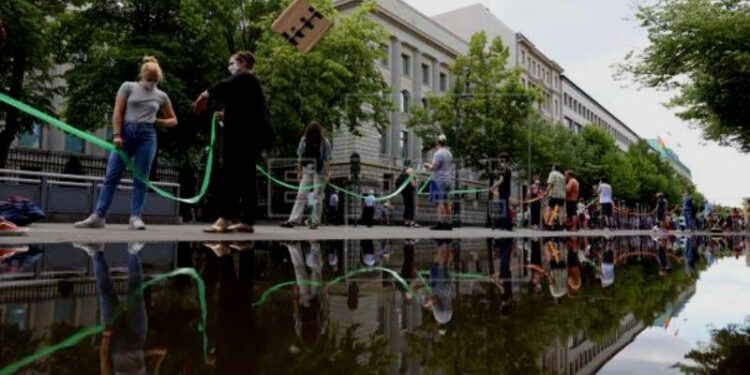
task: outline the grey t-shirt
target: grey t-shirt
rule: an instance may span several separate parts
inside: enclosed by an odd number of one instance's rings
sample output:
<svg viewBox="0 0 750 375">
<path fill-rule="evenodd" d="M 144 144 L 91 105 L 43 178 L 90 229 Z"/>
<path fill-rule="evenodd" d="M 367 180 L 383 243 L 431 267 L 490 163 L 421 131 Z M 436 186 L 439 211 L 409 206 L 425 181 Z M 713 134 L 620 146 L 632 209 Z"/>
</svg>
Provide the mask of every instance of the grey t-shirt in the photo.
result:
<svg viewBox="0 0 750 375">
<path fill-rule="evenodd" d="M 450 180 L 451 176 L 451 172 L 453 160 L 451 152 L 446 148 L 441 148 L 434 153 L 432 161 L 433 168 L 432 177 L 433 180 L 442 179 Z"/>
<path fill-rule="evenodd" d="M 148 90 L 136 82 L 124 82 L 118 91 L 117 96 L 122 96 L 126 98 L 126 104 L 123 122 L 140 123 L 154 123 L 157 115 L 161 107 L 164 106 L 171 108 L 172 104 L 167 94 L 157 88 L 153 90 Z"/>
</svg>

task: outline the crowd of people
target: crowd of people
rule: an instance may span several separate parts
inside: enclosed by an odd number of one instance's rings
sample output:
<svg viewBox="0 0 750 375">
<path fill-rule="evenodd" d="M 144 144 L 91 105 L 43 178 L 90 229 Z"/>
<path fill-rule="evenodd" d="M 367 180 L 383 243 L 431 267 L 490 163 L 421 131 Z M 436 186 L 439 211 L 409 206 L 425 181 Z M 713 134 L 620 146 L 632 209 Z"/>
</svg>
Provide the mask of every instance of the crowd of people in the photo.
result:
<svg viewBox="0 0 750 375">
<path fill-rule="evenodd" d="M 581 189 L 574 170 L 561 170 L 561 165 L 554 164 L 543 187 L 540 177 L 534 175 L 524 201 L 519 202 L 512 199 L 512 169 L 507 154 L 499 154 L 499 168 L 493 174 L 498 178 L 489 186 L 489 221 L 493 229 L 512 230 L 518 223 L 533 229 L 564 230 L 576 231 L 582 228 L 598 228 L 611 229 L 626 227 L 624 221 L 637 220 L 636 228 L 644 229 L 643 223 L 649 223 L 649 228 L 696 230 L 740 230 L 745 226 L 737 209 L 727 217 L 718 216 L 709 202 L 700 212 L 686 191 L 680 209 L 670 210 L 663 194 L 658 194 L 652 212 L 634 211 L 615 206 L 613 188 L 603 175 L 595 189 L 596 198 L 587 203 L 580 193 Z M 268 147 L 269 111 L 260 85 L 252 70 L 255 64 L 253 53 L 243 51 L 230 56 L 228 68 L 230 76 L 216 83 L 199 95 L 191 107 L 195 113 L 204 113 L 210 103 L 219 108 L 214 114 L 224 123 L 220 130 L 223 142 L 218 159 L 218 184 L 214 185 L 215 196 L 219 197 L 217 220 L 204 231 L 210 233 L 242 232 L 253 233 L 257 214 L 256 167 L 262 151 Z M 158 60 L 147 55 L 143 60 L 138 81 L 123 83 L 116 94 L 112 119 L 112 143 L 134 161 L 134 176 L 148 176 L 157 151 L 156 133 L 158 127 L 169 128 L 176 126 L 178 122 L 169 96 L 158 87 L 164 76 Z M 288 229 L 304 225 L 316 230 L 322 223 L 324 211 L 327 224 L 341 225 L 346 214 L 342 212 L 342 198 L 339 191 L 325 192 L 331 178 L 332 144 L 325 134 L 324 125 L 313 120 L 306 126 L 298 145 L 295 170 L 299 187 L 290 215 L 280 225 Z M 403 219 L 397 220 L 407 227 L 417 228 L 419 184 L 417 171 L 429 171 L 427 194 L 435 206 L 434 230 L 453 230 L 453 193 L 455 165 L 446 135 L 436 136 L 431 160 L 415 167 L 407 164 L 396 181 L 403 203 Z M 76 228 L 102 228 L 127 164 L 117 153 L 110 153 L 102 188 L 93 213 L 86 219 L 75 223 Z M 355 222 L 370 227 L 377 223 L 391 225 L 394 208 L 389 200 L 376 196 L 375 189 L 369 188 L 361 194 L 361 214 Z M 144 230 L 146 226 L 142 219 L 147 187 L 142 179 L 136 177 L 133 186 L 129 227 L 134 230 Z"/>
</svg>

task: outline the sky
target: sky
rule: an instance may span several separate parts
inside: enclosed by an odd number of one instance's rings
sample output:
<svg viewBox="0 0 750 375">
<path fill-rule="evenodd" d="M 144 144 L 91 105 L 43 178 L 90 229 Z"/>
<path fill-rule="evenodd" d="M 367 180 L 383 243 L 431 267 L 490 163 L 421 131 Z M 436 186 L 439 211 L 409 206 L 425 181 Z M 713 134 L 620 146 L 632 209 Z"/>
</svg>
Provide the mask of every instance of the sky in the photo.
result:
<svg viewBox="0 0 750 375">
<path fill-rule="evenodd" d="M 698 190 L 715 203 L 731 206 L 742 206 L 742 197 L 750 197 L 750 174 L 742 174 L 742 165 L 750 165 L 750 155 L 702 139 L 701 132 L 675 116 L 674 111 L 663 106 L 674 93 L 639 87 L 628 80 L 617 80 L 613 77 L 615 70 L 613 65 L 623 62 L 626 54 L 631 50 L 639 51 L 648 45 L 647 35 L 634 18 L 637 0 L 403 0 L 419 11 L 430 16 L 480 2 L 514 31 L 523 33 L 544 53 L 562 66 L 566 75 L 643 138 L 661 137 L 691 171 Z"/>
</svg>

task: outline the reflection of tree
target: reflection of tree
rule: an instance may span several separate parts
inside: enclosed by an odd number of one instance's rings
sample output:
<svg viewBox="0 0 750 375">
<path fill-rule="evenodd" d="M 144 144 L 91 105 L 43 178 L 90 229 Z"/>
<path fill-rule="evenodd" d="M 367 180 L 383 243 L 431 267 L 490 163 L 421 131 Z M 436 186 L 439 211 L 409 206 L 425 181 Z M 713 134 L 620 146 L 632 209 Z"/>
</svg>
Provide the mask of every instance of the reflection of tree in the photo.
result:
<svg viewBox="0 0 750 375">
<path fill-rule="evenodd" d="M 38 347 L 41 340 L 34 339 L 32 331 L 20 329 L 18 325 L 14 324 L 8 324 L 0 321 L 0 369 L 17 360 L 33 353 Z M 33 365 L 30 369 L 34 369 Z"/>
<path fill-rule="evenodd" d="M 712 342 L 708 345 L 702 345 L 686 354 L 685 358 L 695 361 L 698 365 L 689 365 L 681 363 L 676 364 L 675 367 L 679 368 L 684 374 L 719 374 L 723 375 L 742 374 L 747 374 L 750 367 L 750 325 L 739 326 L 735 325 L 731 325 L 725 328 L 711 330 Z"/>
<path fill-rule="evenodd" d="M 500 292 L 495 285 L 484 285 L 472 294 L 461 294 L 454 302 L 454 319 L 447 327 L 447 333 L 442 336 L 438 334 L 434 322 L 429 321 L 407 336 L 411 355 L 415 360 L 422 361 L 428 374 L 442 370 L 448 373 L 466 373 L 529 374 L 542 373 L 539 359 L 558 342 L 567 346 L 568 338 L 582 333 L 588 338 L 595 341 L 604 341 L 612 337 L 620 326 L 621 319 L 631 313 L 642 322 L 649 323 L 696 280 L 683 272 L 675 271 L 660 277 L 658 266 L 652 261 L 618 266 L 617 283 L 611 288 L 603 289 L 597 286 L 598 282 L 590 277 L 593 272 L 583 272 L 584 284 L 575 298 L 567 298 L 558 306 L 548 294 L 538 293 L 523 294 L 513 301 L 508 318 L 500 315 Z"/>
</svg>

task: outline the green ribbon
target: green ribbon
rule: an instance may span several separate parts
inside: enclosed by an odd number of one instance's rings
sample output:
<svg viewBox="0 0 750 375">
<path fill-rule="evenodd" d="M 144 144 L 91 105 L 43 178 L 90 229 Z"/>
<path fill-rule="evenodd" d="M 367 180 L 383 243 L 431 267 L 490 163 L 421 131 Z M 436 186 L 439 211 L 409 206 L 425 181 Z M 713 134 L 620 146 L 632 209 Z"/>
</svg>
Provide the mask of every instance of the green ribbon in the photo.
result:
<svg viewBox="0 0 750 375">
<path fill-rule="evenodd" d="M 0 370 L 0 375 L 10 375 L 35 362 L 60 350 L 74 346 L 86 338 L 103 332 L 108 324 L 115 322 L 124 311 L 125 306 L 121 305 L 117 312 L 110 322 L 100 324 L 95 326 L 83 328 L 59 343 L 42 348 L 36 352 L 1 369 Z M 206 333 L 207 307 L 204 282 L 194 269 L 190 268 L 181 268 L 167 273 L 154 275 L 149 280 L 144 282 L 135 294 L 142 294 L 145 289 L 158 282 L 180 275 L 187 275 L 196 280 L 200 309 L 201 307 L 201 322 L 198 329 L 203 335 L 203 350 L 204 358 L 207 358 L 208 350 L 208 338 Z"/>
<path fill-rule="evenodd" d="M 210 139 L 210 143 L 207 149 L 208 153 L 206 160 L 206 167 L 199 192 L 196 196 L 189 198 L 180 198 L 150 182 L 147 176 L 137 167 L 126 153 L 107 141 L 79 129 L 2 93 L 0 93 L 0 101 L 61 130 L 107 151 L 117 154 L 131 171 L 134 178 L 142 181 L 147 186 L 161 196 L 168 199 L 190 204 L 196 203 L 202 199 L 208 188 L 213 160 L 213 151 L 216 135 L 216 116 L 214 115 L 212 119 Z"/>
</svg>

